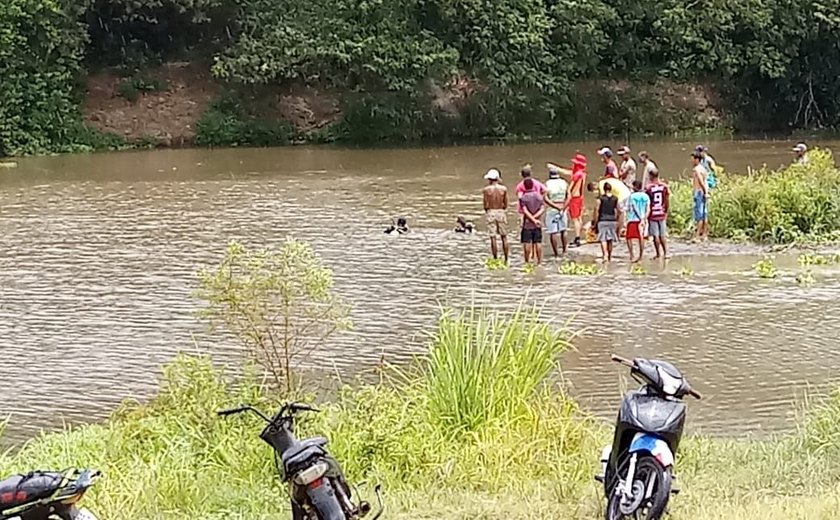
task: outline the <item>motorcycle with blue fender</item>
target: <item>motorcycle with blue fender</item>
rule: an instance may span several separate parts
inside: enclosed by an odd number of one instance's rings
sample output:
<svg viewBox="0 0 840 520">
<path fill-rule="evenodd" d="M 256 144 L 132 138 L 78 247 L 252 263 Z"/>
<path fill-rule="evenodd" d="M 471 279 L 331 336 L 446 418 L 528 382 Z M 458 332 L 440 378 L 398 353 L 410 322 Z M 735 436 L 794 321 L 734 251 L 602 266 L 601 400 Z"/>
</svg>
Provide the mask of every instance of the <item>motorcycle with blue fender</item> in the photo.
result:
<svg viewBox="0 0 840 520">
<path fill-rule="evenodd" d="M 665 513 L 671 494 L 678 492 L 673 485 L 673 473 L 675 458 L 683 432 L 686 416 L 686 406 L 682 399 L 689 395 L 701 400 L 701 395 L 691 388 L 687 380 L 675 366 L 665 361 L 638 358 L 631 360 L 613 355 L 612 360 L 630 368 L 632 377 L 642 384 L 641 389 L 630 391 L 623 397 L 617 419 L 612 446 L 605 447 L 601 456 L 601 473 L 595 479 L 603 483 L 607 503 L 605 520 L 659 520 Z"/>
<path fill-rule="evenodd" d="M 254 413 L 267 423 L 259 437 L 273 448 L 278 472 L 282 480 L 288 484 L 293 520 L 359 520 L 371 512 L 371 505 L 363 500 L 358 506 L 353 503 L 351 490 L 337 460 L 329 454 L 326 448 L 328 441 L 322 437 L 298 440 L 295 435 L 295 419 L 300 412 L 318 412 L 315 408 L 303 404 L 291 403 L 285 405 L 271 418 L 247 404 L 236 408 L 219 411 L 217 415 L 226 416 L 248 412 Z M 379 486 L 375 490 L 379 504 L 379 512 L 370 520 L 377 520 L 384 510 Z"/>
<path fill-rule="evenodd" d="M 0 482 L 0 520 L 97 520 L 96 516 L 87 509 L 79 508 L 78 504 L 87 492 L 101 476 L 101 472 L 96 470 L 72 468 L 62 472 L 49 472 L 37 471 L 12 476 Z"/>
</svg>

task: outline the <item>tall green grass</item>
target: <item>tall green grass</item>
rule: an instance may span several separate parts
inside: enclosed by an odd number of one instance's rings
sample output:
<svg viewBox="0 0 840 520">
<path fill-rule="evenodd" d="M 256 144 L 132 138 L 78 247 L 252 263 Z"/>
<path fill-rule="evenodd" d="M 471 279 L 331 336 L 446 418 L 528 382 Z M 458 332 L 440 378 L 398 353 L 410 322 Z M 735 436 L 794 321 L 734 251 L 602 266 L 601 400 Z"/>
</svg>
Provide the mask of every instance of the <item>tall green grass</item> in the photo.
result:
<svg viewBox="0 0 840 520">
<path fill-rule="evenodd" d="M 557 365 L 557 357 L 569 346 L 565 336 L 541 320 L 537 311 L 521 309 L 506 317 L 479 310 L 458 313 L 447 311 L 440 319 L 432 345 L 425 377 L 429 399 L 430 418 L 442 428 L 452 432 L 465 431 L 472 432 L 495 421 L 507 423 L 528 412 L 540 387 Z"/>
<path fill-rule="evenodd" d="M 834 240 L 840 238 L 840 174 L 830 150 L 813 150 L 808 165 L 795 164 L 778 170 L 755 170 L 743 175 L 723 174 L 719 176 L 718 187 L 711 192 L 709 215 L 710 235 L 714 237 L 777 244 Z M 688 234 L 692 225 L 692 191 L 690 183 L 678 182 L 672 185 L 671 207 L 669 225 L 677 234 Z"/>
</svg>

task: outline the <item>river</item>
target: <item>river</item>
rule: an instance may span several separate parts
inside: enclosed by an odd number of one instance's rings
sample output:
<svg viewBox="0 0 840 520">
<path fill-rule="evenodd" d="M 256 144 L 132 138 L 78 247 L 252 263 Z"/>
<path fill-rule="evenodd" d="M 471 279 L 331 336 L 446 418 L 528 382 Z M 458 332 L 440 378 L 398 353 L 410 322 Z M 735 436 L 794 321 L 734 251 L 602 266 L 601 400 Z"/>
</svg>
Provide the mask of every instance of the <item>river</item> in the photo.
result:
<svg viewBox="0 0 840 520">
<path fill-rule="evenodd" d="M 219 337 L 207 339 L 195 318 L 195 270 L 218 261 L 227 242 L 233 238 L 255 246 L 275 247 L 289 235 L 309 241 L 336 274 L 337 292 L 352 304 L 355 329 L 324 344 L 307 369 L 341 374 L 345 380 L 376 365 L 381 358 L 402 364 L 423 351 L 440 304 L 468 305 L 472 301 L 510 310 L 524 297 L 542 303 L 547 314 L 583 330 L 561 362 L 574 395 L 599 416 L 611 418 L 627 380 L 620 368 L 609 363 L 609 354 L 655 355 L 676 363 L 709 399 L 690 403 L 690 428 L 715 435 L 762 435 L 791 428 L 797 411 L 793 400 L 828 388 L 840 363 L 840 350 L 828 324 L 840 314 L 840 273 L 823 270 L 815 287 L 798 287 L 792 279 L 765 282 L 750 274 L 756 251 L 710 246 L 707 251 L 679 254 L 664 269 L 648 263 L 648 276 L 632 276 L 625 261 L 618 261 L 606 275 L 594 278 L 564 277 L 548 266 L 532 276 L 521 273 L 519 254 L 509 272 L 489 272 L 481 265 L 488 252 L 485 235 L 459 236 L 449 230 L 460 213 L 480 223 L 482 174 L 490 166 L 501 168 L 510 184 L 523 161 L 566 163 L 578 147 L 593 159 L 597 142 L 442 148 L 363 150 L 301 147 L 265 149 L 151 151 L 20 159 L 18 168 L 0 170 L 0 347 L 6 361 L 0 364 L 0 414 L 12 414 L 6 438 L 21 439 L 42 429 L 103 418 L 124 398 L 146 399 L 156 391 L 160 366 L 181 350 L 211 352 L 222 362 L 236 363 L 242 353 L 234 343 Z M 711 142 L 712 154 L 731 171 L 789 162 L 790 142 Z M 635 153 L 646 147 L 668 180 L 688 170 L 689 143 L 632 143 Z M 413 232 L 401 237 L 385 236 L 381 229 L 396 214 L 408 216 Z M 783 267 L 795 268 L 795 256 L 778 260 Z M 696 272 L 692 277 L 678 276 L 684 265 Z"/>
</svg>

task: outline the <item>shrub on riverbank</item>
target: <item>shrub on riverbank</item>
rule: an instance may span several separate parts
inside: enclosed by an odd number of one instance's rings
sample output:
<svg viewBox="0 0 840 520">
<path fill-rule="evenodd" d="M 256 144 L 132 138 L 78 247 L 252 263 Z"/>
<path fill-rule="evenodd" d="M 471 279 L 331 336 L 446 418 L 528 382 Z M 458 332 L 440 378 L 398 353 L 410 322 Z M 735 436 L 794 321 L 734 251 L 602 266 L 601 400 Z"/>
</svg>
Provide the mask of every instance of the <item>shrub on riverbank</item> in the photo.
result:
<svg viewBox="0 0 840 520">
<path fill-rule="evenodd" d="M 256 115 L 261 107 L 242 99 L 235 93 L 228 93 L 215 101 L 196 124 L 195 144 L 204 147 L 230 147 L 245 146 L 262 147 L 289 145 L 296 134 L 290 123 L 276 120 L 269 117 Z"/>
<path fill-rule="evenodd" d="M 776 244 L 782 244 L 800 241 L 820 241 L 837 238 L 840 230 L 840 173 L 829 150 L 815 150 L 810 153 L 810 162 L 806 165 L 795 164 L 778 170 L 754 170 L 744 175 L 720 175 L 718 187 L 711 192 L 709 226 L 712 237 Z M 692 226 L 692 192 L 690 183 L 678 182 L 672 186 L 672 207 L 669 225 L 676 233 L 687 234 Z"/>
<path fill-rule="evenodd" d="M 554 356 L 566 347 L 567 333 L 553 329 L 528 310 L 507 317 L 477 312 L 443 314 L 429 354 L 412 375 L 390 371 L 376 384 L 344 389 L 321 413 L 301 422 L 303 433 L 327 434 L 335 453 L 354 482 L 366 479 L 365 495 L 378 480 L 384 483 L 389 519 L 543 519 L 600 517 L 603 500 L 591 476 L 596 468 L 600 445 L 609 441 L 609 431 L 586 414 L 558 388 L 542 377 L 554 368 Z M 165 369 L 160 394 L 147 405 L 127 405 L 105 424 L 84 426 L 34 439 L 17 451 L 0 455 L 0 472 L 27 471 L 37 467 L 96 466 L 107 475 L 86 500 L 103 518 L 206 519 L 249 519 L 286 518 L 286 493 L 275 477 L 270 449 L 257 436 L 262 424 L 253 417 L 219 419 L 215 410 L 245 401 L 270 409 L 278 397 L 264 393 L 249 370 L 232 382 L 205 357 L 182 356 Z M 740 442 L 691 437 L 684 441 L 677 470 L 683 492 L 671 504 L 674 520 L 785 518 L 832 518 L 840 503 L 832 494 L 840 469 L 837 457 L 840 440 L 840 393 L 817 406 L 797 433 L 778 441 Z"/>
</svg>

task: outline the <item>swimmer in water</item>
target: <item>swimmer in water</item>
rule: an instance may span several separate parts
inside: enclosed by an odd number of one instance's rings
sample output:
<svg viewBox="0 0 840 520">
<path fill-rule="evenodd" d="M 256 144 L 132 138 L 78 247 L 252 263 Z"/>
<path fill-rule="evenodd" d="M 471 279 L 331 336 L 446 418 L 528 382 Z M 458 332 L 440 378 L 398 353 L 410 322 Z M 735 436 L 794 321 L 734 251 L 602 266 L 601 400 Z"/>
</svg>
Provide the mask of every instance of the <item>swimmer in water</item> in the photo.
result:
<svg viewBox="0 0 840 520">
<path fill-rule="evenodd" d="M 399 234 L 401 235 L 407 233 L 409 230 L 407 224 L 407 220 L 403 217 L 399 217 L 396 221 L 395 225 L 393 224 L 385 229 L 384 233 L 392 235 L 395 234 Z"/>
<path fill-rule="evenodd" d="M 459 233 L 473 233 L 475 227 L 472 222 L 467 222 L 463 216 L 457 217 L 456 226 L 454 229 L 454 232 Z"/>
</svg>

